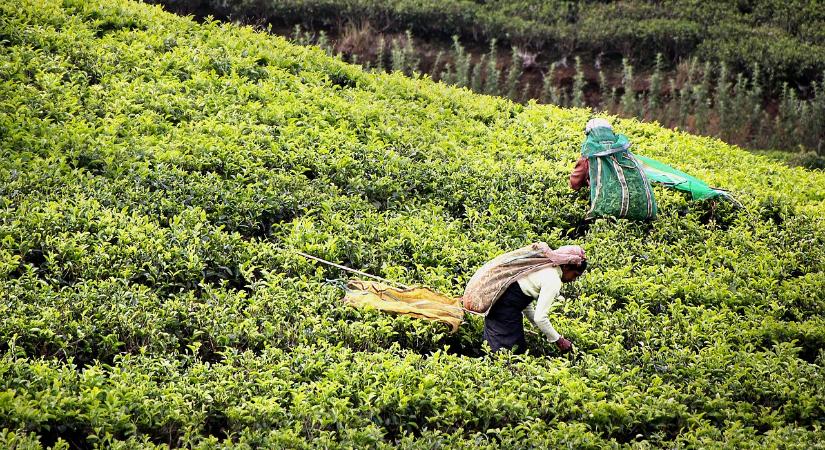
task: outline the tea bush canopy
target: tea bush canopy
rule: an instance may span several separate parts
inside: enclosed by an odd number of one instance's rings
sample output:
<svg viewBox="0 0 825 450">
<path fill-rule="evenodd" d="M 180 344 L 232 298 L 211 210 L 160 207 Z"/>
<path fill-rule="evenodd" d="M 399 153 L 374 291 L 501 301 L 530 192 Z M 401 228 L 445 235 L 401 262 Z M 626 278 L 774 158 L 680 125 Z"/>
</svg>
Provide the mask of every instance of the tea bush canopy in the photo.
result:
<svg viewBox="0 0 825 450">
<path fill-rule="evenodd" d="M 744 206 L 738 211 L 725 202 L 691 202 L 685 194 L 655 187 L 660 217 L 650 224 L 604 219 L 583 226 L 588 200 L 569 191 L 566 178 L 578 154 L 589 111 L 511 102 L 397 74 L 370 74 L 326 55 L 244 27 L 178 17 L 151 6 L 120 0 L 27 0 L 0 4 L 0 322 L 0 448 L 251 448 L 389 448 L 818 447 L 825 441 L 825 351 L 825 173 L 783 166 L 723 143 L 628 120 L 611 119 L 615 129 L 631 138 L 635 150 L 730 191 Z M 453 336 L 444 324 L 347 307 L 334 280 L 345 275 L 296 256 L 295 249 L 406 284 L 422 284 L 456 297 L 475 269 L 499 253 L 536 241 L 584 246 L 593 269 L 563 292 L 568 301 L 555 312 L 554 325 L 579 346 L 578 354 L 560 358 L 539 336 L 529 336 L 530 354 L 489 356 L 480 351 L 482 322 L 473 316 Z"/>
</svg>

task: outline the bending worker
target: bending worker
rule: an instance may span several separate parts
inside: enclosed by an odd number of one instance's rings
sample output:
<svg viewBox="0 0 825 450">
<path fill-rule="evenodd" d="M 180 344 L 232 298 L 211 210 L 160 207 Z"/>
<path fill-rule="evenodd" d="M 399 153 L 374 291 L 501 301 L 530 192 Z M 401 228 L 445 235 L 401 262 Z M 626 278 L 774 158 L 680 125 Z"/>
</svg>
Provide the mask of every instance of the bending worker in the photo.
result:
<svg viewBox="0 0 825 450">
<path fill-rule="evenodd" d="M 465 309 L 486 315 L 483 336 L 494 353 L 504 348 L 517 353 L 524 353 L 527 348 L 523 324 L 523 316 L 536 326 L 550 342 L 555 344 L 561 352 L 571 351 L 572 343 L 557 332 L 550 322 L 548 315 L 553 306 L 562 298 L 559 294 L 562 283 L 573 281 L 583 274 L 588 264 L 583 249 L 578 246 L 565 246 L 553 251 L 544 242 L 535 244 L 501 255 L 484 265 L 471 279 L 462 298 Z"/>
<path fill-rule="evenodd" d="M 570 185 L 572 189 L 577 190 L 590 185 L 590 208 L 586 215 L 587 219 L 607 216 L 640 220 L 649 220 L 655 218 L 657 209 L 653 190 L 641 163 L 629 149 L 631 145 L 627 137 L 621 134 L 615 134 L 609 122 L 601 118 L 595 118 L 588 121 L 585 128 L 585 139 L 582 145 L 581 154 L 570 176 Z"/>
</svg>

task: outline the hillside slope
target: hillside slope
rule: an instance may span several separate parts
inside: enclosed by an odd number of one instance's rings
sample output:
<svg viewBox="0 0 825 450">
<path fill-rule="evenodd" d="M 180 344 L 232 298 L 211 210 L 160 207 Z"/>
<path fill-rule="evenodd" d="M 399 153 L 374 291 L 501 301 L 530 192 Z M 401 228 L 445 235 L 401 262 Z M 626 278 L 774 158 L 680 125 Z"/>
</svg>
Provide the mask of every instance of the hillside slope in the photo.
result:
<svg viewBox="0 0 825 450">
<path fill-rule="evenodd" d="M 825 10 L 818 0 L 800 0 L 785 2 L 769 0 L 698 2 L 671 0 L 650 1 L 528 0 L 386 0 L 382 1 L 364 0 L 149 0 L 165 5 L 175 11 L 183 11 L 203 17 L 208 15 L 290 27 L 298 23 L 314 27 L 364 26 L 367 22 L 378 29 L 402 31 L 411 30 L 415 35 L 449 39 L 453 35 L 484 44 L 495 38 L 500 42 L 566 56 L 573 52 L 591 53 L 593 58 L 600 55 L 629 57 L 644 65 L 651 65 L 659 52 L 673 64 L 690 57 L 724 63 L 738 71 L 749 71 L 756 63 L 775 75 L 778 89 L 783 81 L 807 83 L 820 76 L 825 66 Z"/>
<path fill-rule="evenodd" d="M 574 448 L 692 446 L 813 448 L 825 441 L 825 352 L 825 174 L 786 167 L 719 142 L 618 119 L 615 128 L 629 135 L 638 153 L 657 158 L 733 192 L 746 207 L 689 202 L 679 193 L 657 189 L 661 218 L 649 225 L 607 219 L 583 226 L 586 198 L 569 192 L 566 177 L 576 157 L 588 111 L 513 103 L 398 75 L 376 75 L 245 27 L 195 22 L 128 1 L 28 0 L 0 5 L 0 246 L 0 445 L 136 446 L 401 447 Z M 531 355 L 491 357 L 481 354 L 481 321 L 473 317 L 452 337 L 443 326 L 344 307 L 335 280 L 343 275 L 296 257 L 295 248 L 407 283 L 422 283 L 457 296 L 475 269 L 497 253 L 535 241 L 583 244 L 593 266 L 585 278 L 564 290 L 568 301 L 553 314 L 554 325 L 579 346 L 579 354 L 560 358 L 539 337 L 530 335 Z"/>
</svg>

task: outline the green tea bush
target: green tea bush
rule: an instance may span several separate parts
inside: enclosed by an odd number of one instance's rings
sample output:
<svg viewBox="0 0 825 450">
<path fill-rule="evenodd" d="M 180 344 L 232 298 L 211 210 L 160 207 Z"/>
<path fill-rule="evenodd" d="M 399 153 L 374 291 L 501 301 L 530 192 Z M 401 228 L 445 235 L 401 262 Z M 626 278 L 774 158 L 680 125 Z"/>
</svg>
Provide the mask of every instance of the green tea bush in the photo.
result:
<svg viewBox="0 0 825 450">
<path fill-rule="evenodd" d="M 780 447 L 815 448 L 823 443 L 825 338 L 825 174 L 784 165 L 721 142 L 614 117 L 615 128 L 629 135 L 635 151 L 673 165 L 732 192 L 743 208 L 723 202 L 690 202 L 682 193 L 655 188 L 661 216 L 652 224 L 604 219 L 586 223 L 587 196 L 571 192 L 566 183 L 591 111 L 513 102 L 402 75 L 365 72 L 317 49 L 300 47 L 249 28 L 177 17 L 150 6 L 126 1 L 31 0 L 0 6 L 0 297 L 0 448 L 337 448 Z M 528 334 L 528 355 L 488 355 L 483 349 L 480 317 L 469 316 L 456 335 L 440 324 L 342 305 L 342 272 L 298 257 L 297 249 L 408 284 L 424 284 L 457 297 L 476 268 L 499 253 L 538 240 L 557 246 L 574 242 L 584 245 L 593 267 L 583 279 L 564 288 L 565 301 L 552 312 L 555 326 L 578 345 L 579 353 L 561 358 L 541 336 Z M 485 68 L 486 86 L 501 74 L 490 57 Z"/>
</svg>

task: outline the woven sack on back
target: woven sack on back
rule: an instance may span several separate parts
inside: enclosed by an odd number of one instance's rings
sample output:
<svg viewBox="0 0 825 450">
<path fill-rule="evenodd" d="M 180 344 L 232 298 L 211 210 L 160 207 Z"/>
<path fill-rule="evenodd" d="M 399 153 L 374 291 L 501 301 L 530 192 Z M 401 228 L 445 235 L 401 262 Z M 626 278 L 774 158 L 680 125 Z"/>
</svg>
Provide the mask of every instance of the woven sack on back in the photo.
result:
<svg viewBox="0 0 825 450">
<path fill-rule="evenodd" d="M 463 306 L 468 311 L 485 315 L 511 284 L 524 276 L 547 267 L 568 264 L 578 264 L 585 259 L 584 251 L 581 247 L 574 245 L 561 247 L 557 250 L 552 250 L 545 242 L 538 242 L 501 255 L 483 265 L 473 276 L 469 281 L 462 299 Z"/>
</svg>

